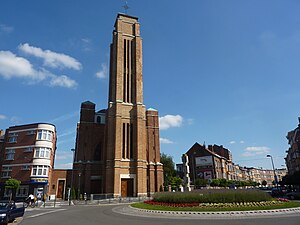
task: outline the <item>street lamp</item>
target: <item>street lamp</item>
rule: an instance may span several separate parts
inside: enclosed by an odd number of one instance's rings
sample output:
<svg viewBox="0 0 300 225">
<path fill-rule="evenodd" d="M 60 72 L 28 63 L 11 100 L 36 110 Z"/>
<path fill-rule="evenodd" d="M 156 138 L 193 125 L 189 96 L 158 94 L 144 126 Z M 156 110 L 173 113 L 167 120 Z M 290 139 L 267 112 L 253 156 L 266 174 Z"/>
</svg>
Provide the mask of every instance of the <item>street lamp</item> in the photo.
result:
<svg viewBox="0 0 300 225">
<path fill-rule="evenodd" d="M 73 178 L 74 164 L 74 159 L 75 149 L 71 149 L 71 150 L 73 154 L 72 170 L 71 173 L 71 183 L 70 188 L 69 201 L 69 205 L 71 205 L 72 192 L 73 186 Z"/>
<path fill-rule="evenodd" d="M 276 176 L 274 164 L 273 159 L 274 158 L 270 155 L 265 156 L 271 158 L 272 165 L 274 174 L 274 181 L 276 185 L 277 189 L 278 187 L 277 176 Z"/>
</svg>

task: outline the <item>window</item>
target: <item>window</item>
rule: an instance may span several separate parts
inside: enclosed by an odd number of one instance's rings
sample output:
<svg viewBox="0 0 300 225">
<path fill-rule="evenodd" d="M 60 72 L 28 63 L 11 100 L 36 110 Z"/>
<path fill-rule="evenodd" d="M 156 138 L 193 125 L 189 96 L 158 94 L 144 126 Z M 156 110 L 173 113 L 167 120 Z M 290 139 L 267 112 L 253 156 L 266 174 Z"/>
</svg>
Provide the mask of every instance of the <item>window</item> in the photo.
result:
<svg viewBox="0 0 300 225">
<path fill-rule="evenodd" d="M 7 166 L 3 166 L 2 169 L 2 178 L 10 178 L 11 176 L 12 167 Z"/>
<path fill-rule="evenodd" d="M 101 124 L 101 117 L 99 116 L 97 116 L 97 123 L 100 124 Z"/>
<path fill-rule="evenodd" d="M 17 141 L 17 136 L 11 136 L 13 137 L 9 137 L 9 143 L 16 143 Z"/>
<path fill-rule="evenodd" d="M 27 197 L 29 192 L 29 186 L 27 185 L 21 185 L 18 190 L 16 194 L 17 197 Z"/>
<path fill-rule="evenodd" d="M 31 147 L 27 147 L 29 148 L 25 148 L 24 151 L 25 152 L 32 152 L 33 150 L 33 148 Z"/>
<path fill-rule="evenodd" d="M 50 167 L 42 165 L 37 165 L 39 166 L 33 166 L 32 172 L 32 176 L 48 176 L 48 168 Z"/>
<path fill-rule="evenodd" d="M 6 149 L 5 155 L 5 159 L 8 160 L 14 160 L 14 158 L 15 150 L 13 149 Z"/>
<path fill-rule="evenodd" d="M 40 130 L 38 131 L 37 140 L 45 140 L 52 141 L 53 137 L 53 133 L 52 131 L 44 130 Z"/>
<path fill-rule="evenodd" d="M 35 134 L 35 131 L 33 130 L 31 130 L 27 132 L 27 135 L 31 135 Z"/>
<path fill-rule="evenodd" d="M 30 170 L 30 166 L 28 165 L 23 165 L 22 168 L 22 170 Z"/>
<path fill-rule="evenodd" d="M 50 153 L 51 149 L 50 148 L 46 148 L 40 147 L 39 148 L 35 148 L 35 158 L 50 158 Z"/>
</svg>

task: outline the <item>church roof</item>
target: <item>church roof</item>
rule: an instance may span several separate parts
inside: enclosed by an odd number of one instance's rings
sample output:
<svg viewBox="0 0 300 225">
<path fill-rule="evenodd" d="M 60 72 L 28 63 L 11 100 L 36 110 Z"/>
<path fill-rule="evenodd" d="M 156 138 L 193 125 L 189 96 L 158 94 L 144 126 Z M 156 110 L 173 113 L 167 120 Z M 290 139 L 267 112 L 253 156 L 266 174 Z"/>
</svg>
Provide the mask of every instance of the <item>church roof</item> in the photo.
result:
<svg viewBox="0 0 300 225">
<path fill-rule="evenodd" d="M 90 105 L 96 105 L 92 102 L 90 101 L 86 101 L 81 104 Z"/>
<path fill-rule="evenodd" d="M 157 111 L 157 110 L 153 108 L 150 108 L 146 111 Z"/>
<path fill-rule="evenodd" d="M 106 109 L 102 109 L 98 111 L 96 112 L 98 113 L 106 113 L 107 110 Z"/>
</svg>

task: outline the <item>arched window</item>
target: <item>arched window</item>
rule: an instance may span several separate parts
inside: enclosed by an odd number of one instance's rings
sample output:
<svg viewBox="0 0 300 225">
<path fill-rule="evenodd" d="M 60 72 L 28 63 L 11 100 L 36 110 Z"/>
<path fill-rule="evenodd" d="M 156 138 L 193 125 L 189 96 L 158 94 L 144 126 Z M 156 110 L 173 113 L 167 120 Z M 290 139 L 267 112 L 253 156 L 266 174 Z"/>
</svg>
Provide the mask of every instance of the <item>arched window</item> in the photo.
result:
<svg viewBox="0 0 300 225">
<path fill-rule="evenodd" d="M 97 123 L 100 124 L 101 124 L 101 116 L 97 116 Z"/>
</svg>

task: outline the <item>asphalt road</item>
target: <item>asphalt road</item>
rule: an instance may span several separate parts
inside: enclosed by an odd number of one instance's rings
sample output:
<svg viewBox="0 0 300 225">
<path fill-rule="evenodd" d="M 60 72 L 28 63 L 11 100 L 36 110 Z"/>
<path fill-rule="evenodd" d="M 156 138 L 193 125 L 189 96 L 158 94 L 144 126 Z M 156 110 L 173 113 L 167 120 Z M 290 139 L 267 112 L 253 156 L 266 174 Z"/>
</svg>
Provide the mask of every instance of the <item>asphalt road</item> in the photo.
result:
<svg viewBox="0 0 300 225">
<path fill-rule="evenodd" d="M 125 205 L 122 206 L 118 205 L 101 205 L 97 206 L 68 206 L 57 208 L 44 208 L 29 210 L 25 212 L 23 219 L 20 224 L 23 225 L 54 225 L 52 224 L 61 225 L 81 225 L 83 224 L 92 225 L 100 224 L 109 225 L 181 225 L 203 224 L 204 225 L 270 225 L 300 225 L 300 214 L 285 216 L 270 216 L 267 218 L 262 217 L 260 218 L 253 217 L 240 219 L 241 218 L 227 218 L 219 219 L 212 217 L 208 219 L 202 219 L 201 217 L 190 219 L 172 217 L 172 215 L 162 218 L 158 215 L 154 217 L 145 217 L 141 214 L 137 215 L 127 215 L 118 213 L 118 211 L 122 211 L 122 207 L 128 207 Z"/>
</svg>

